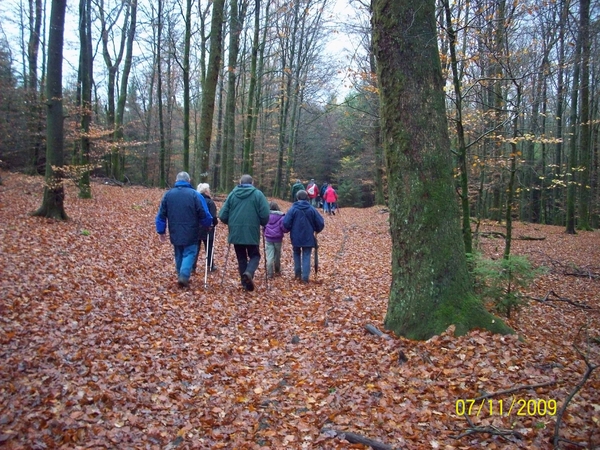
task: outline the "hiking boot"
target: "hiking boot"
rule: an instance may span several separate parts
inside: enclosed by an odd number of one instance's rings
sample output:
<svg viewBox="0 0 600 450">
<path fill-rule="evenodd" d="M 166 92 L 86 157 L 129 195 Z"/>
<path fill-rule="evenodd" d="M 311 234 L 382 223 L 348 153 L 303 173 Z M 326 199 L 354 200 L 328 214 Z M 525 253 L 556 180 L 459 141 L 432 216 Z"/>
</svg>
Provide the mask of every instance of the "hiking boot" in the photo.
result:
<svg viewBox="0 0 600 450">
<path fill-rule="evenodd" d="M 189 278 L 184 277 L 186 276 L 179 275 L 178 280 L 178 285 L 181 287 L 187 287 L 189 284 Z"/>
<path fill-rule="evenodd" d="M 242 276 L 242 283 L 248 291 L 253 291 L 255 287 L 253 281 L 252 273 L 251 275 L 249 272 L 245 272 Z"/>
</svg>

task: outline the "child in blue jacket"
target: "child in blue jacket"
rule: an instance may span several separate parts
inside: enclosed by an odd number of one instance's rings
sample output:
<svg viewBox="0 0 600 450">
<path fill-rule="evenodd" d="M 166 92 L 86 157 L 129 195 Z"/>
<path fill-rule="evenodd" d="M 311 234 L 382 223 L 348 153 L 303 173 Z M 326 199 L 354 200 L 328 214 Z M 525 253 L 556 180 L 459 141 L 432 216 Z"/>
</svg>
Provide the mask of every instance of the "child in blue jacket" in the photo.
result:
<svg viewBox="0 0 600 450">
<path fill-rule="evenodd" d="M 321 232 L 324 228 L 324 219 L 314 207 L 308 201 L 309 197 L 306 191 L 302 190 L 297 193 L 297 202 L 295 202 L 285 216 L 283 221 L 283 225 L 290 233 L 293 249 L 295 278 L 300 279 L 304 282 L 308 282 L 311 268 L 311 258 L 312 248 L 316 247 L 317 243 L 314 234 Z"/>
</svg>

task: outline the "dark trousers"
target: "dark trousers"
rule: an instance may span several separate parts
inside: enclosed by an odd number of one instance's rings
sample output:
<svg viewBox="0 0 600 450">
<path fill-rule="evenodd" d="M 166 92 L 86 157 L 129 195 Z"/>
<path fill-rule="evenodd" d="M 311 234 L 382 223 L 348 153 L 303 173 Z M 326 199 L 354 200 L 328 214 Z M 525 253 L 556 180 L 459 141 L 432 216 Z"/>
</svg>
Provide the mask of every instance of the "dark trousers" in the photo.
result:
<svg viewBox="0 0 600 450">
<path fill-rule="evenodd" d="M 214 265 L 213 256 L 214 258 L 213 250 L 215 235 L 215 231 L 213 227 L 208 233 L 202 234 L 201 233 L 200 242 L 204 243 L 206 258 L 208 261 L 208 266 L 210 270 Z"/>
<path fill-rule="evenodd" d="M 215 233 L 214 228 L 210 231 L 201 231 L 198 246 L 198 251 L 194 263 L 193 267 L 193 271 L 196 271 L 198 258 L 201 250 L 202 244 L 204 244 L 206 264 L 207 263 L 210 270 L 214 265 L 213 256 L 213 249 Z"/>
<path fill-rule="evenodd" d="M 248 245 L 234 244 L 234 247 L 238 263 L 238 268 L 240 277 L 245 273 L 249 273 L 253 278 L 255 272 L 258 268 L 261 256 L 260 255 L 259 245 Z"/>
</svg>

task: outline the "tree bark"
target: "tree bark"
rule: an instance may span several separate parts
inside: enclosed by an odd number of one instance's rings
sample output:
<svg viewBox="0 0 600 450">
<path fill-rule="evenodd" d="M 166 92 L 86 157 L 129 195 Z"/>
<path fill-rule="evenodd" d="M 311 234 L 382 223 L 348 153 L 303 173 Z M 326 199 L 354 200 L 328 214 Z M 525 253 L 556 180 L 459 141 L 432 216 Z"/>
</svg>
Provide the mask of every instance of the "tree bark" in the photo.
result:
<svg viewBox="0 0 600 450">
<path fill-rule="evenodd" d="M 581 167 L 579 189 L 579 200 L 578 204 L 579 218 L 578 229 L 583 230 L 591 231 L 590 220 L 590 176 L 592 160 L 591 156 L 592 152 L 590 117 L 590 4 L 590 0 L 580 0 L 580 16 L 581 56 L 581 129 L 579 166 Z"/>
<path fill-rule="evenodd" d="M 133 44 L 135 39 L 137 19 L 137 0 L 129 0 L 129 13 L 130 17 L 129 22 L 125 22 L 124 26 L 127 27 L 126 38 L 126 49 L 124 62 L 121 77 L 119 95 L 117 101 L 117 105 L 115 119 L 115 139 L 117 142 L 117 156 L 120 157 L 122 156 L 119 150 L 120 143 L 123 139 L 124 135 L 123 124 L 124 126 L 124 115 L 129 85 L 129 79 L 133 58 Z M 124 179 L 125 171 L 125 167 L 120 160 L 117 164 L 118 169 L 113 175 L 121 181 Z"/>
<path fill-rule="evenodd" d="M 203 92 L 200 121 L 201 122 L 198 139 L 199 143 L 198 147 L 199 153 L 196 157 L 196 176 L 199 178 L 208 172 L 208 161 L 210 149 L 215 102 L 217 84 L 222 52 L 222 36 L 223 20 L 225 0 L 215 0 L 213 4 L 210 38 L 210 48 L 208 66 L 206 77 L 206 81 L 203 87 Z"/>
<path fill-rule="evenodd" d="M 67 220 L 68 218 L 64 209 L 64 189 L 63 182 L 64 146 L 62 82 L 62 69 L 65 13 L 66 7 L 66 0 L 52 0 L 50 23 L 50 29 L 48 41 L 48 69 L 46 89 L 47 95 L 46 163 L 45 186 L 42 205 L 32 215 L 63 220 Z"/>
<path fill-rule="evenodd" d="M 382 138 L 387 161 L 390 215 L 390 229 L 392 240 L 392 280 L 385 327 L 399 335 L 414 339 L 425 339 L 442 332 L 451 324 L 456 324 L 456 334 L 463 334 L 474 328 L 484 328 L 495 332 L 508 333 L 512 331 L 503 322 L 486 311 L 472 291 L 460 229 L 458 208 L 454 198 L 451 158 L 440 62 L 438 53 L 435 20 L 435 0 L 427 0 L 417 3 L 407 0 L 373 0 L 374 52 L 376 56 L 381 102 Z"/>
<path fill-rule="evenodd" d="M 582 34 L 580 29 L 576 42 L 575 47 L 574 65 L 572 78 L 571 101 L 570 126 L 569 149 L 569 154 L 567 172 L 571 174 L 569 178 L 567 190 L 566 221 L 566 234 L 576 234 L 576 219 L 575 215 L 576 205 L 576 182 L 575 169 L 578 164 L 577 150 L 578 142 L 578 129 L 577 122 L 579 117 L 578 112 L 578 106 L 580 82 L 581 64 L 581 43 Z"/>
<path fill-rule="evenodd" d="M 78 163 L 84 167 L 83 172 L 79 181 L 79 198 L 91 198 L 89 159 L 91 143 L 89 135 L 92 118 L 92 93 L 93 53 L 91 29 L 91 0 L 80 0 L 79 7 L 79 30 L 80 46 L 79 71 L 79 89 L 78 102 L 80 110 L 80 116 L 81 136 L 79 140 L 79 148 Z"/>
</svg>

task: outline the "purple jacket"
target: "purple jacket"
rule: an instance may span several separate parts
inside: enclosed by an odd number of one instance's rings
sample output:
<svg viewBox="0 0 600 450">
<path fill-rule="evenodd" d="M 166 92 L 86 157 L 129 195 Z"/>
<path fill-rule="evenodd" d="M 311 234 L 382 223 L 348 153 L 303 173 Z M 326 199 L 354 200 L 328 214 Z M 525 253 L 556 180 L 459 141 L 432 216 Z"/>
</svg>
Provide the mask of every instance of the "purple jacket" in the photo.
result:
<svg viewBox="0 0 600 450">
<path fill-rule="evenodd" d="M 275 211 L 271 210 L 270 212 L 268 224 L 265 227 L 265 231 L 264 231 L 266 242 L 282 242 L 284 234 L 288 232 L 283 226 L 283 219 L 285 215 L 282 211 Z"/>
</svg>

